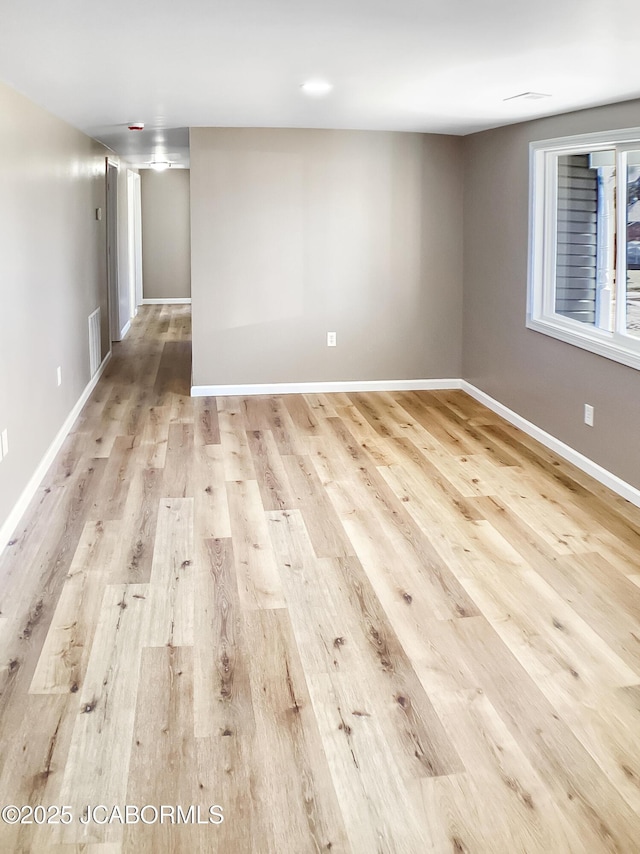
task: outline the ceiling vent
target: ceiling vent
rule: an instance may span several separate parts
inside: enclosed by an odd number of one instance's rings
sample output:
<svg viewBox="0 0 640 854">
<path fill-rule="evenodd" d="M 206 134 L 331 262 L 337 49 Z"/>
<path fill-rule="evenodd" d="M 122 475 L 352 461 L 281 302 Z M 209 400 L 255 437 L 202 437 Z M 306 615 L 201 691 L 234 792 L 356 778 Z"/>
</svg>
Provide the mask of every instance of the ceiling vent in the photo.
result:
<svg viewBox="0 0 640 854">
<path fill-rule="evenodd" d="M 504 101 L 523 100 L 537 100 L 551 97 L 551 95 L 549 94 L 534 92 L 525 92 L 503 99 Z"/>
</svg>

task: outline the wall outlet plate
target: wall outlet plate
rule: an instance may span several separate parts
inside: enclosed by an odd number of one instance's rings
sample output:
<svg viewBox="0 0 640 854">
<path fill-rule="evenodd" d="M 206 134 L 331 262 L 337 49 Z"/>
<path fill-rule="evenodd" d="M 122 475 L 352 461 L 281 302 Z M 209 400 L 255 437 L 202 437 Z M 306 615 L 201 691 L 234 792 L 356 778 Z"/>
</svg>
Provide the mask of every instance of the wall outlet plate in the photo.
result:
<svg viewBox="0 0 640 854">
<path fill-rule="evenodd" d="M 328 332 L 327 335 L 327 346 L 330 347 L 335 347 L 337 344 L 337 333 L 335 332 Z"/>
<path fill-rule="evenodd" d="M 587 426 L 594 427 L 594 407 L 588 404 L 584 404 L 584 422 Z"/>
</svg>

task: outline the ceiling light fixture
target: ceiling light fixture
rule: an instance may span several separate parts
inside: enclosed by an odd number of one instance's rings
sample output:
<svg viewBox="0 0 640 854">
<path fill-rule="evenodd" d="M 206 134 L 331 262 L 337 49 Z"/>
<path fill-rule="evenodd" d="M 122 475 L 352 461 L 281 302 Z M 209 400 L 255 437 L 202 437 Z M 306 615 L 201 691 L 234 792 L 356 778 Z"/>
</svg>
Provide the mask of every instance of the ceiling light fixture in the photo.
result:
<svg viewBox="0 0 640 854">
<path fill-rule="evenodd" d="M 529 91 L 503 99 L 503 101 L 524 100 L 537 100 L 551 97 L 550 94 L 534 92 Z"/>
<path fill-rule="evenodd" d="M 327 81 L 318 79 L 315 79 L 304 82 L 300 87 L 305 94 L 312 97 L 323 97 L 333 90 L 333 85 Z"/>
<path fill-rule="evenodd" d="M 153 161 L 149 163 L 149 167 L 154 170 L 159 172 L 164 171 L 171 167 L 172 164 L 168 161 Z"/>
</svg>

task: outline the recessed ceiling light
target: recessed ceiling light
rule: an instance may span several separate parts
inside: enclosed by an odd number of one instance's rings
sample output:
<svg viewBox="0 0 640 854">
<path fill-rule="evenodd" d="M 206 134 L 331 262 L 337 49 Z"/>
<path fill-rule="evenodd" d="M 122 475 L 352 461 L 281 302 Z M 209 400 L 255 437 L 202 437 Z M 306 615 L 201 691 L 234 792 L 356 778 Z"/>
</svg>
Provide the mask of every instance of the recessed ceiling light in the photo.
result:
<svg viewBox="0 0 640 854">
<path fill-rule="evenodd" d="M 534 92 L 525 92 L 503 99 L 503 101 L 522 100 L 537 100 L 547 98 L 552 96 L 549 94 Z"/>
<path fill-rule="evenodd" d="M 304 82 L 300 87 L 306 95 L 314 97 L 321 97 L 327 95 L 333 89 L 333 85 L 327 81 L 318 79 L 315 79 Z"/>
</svg>

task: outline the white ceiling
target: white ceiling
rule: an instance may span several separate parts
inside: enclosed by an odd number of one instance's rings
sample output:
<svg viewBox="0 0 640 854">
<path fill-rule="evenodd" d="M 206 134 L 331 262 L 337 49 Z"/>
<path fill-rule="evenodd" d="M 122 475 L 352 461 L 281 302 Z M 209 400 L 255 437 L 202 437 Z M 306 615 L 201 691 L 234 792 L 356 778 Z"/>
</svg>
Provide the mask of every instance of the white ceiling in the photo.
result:
<svg viewBox="0 0 640 854">
<path fill-rule="evenodd" d="M 636 3 L 629 0 L 447 0 L 184 0 L 111 0 L 107 5 L 85 0 L 2 0 L 0 19 L 0 78 L 43 106 L 135 162 L 168 156 L 186 162 L 189 126 L 260 126 L 377 129 L 461 134 L 572 109 L 640 96 L 640 45 Z M 333 92 L 325 99 L 310 99 L 300 92 L 300 83 L 317 76 L 333 82 Z M 553 97 L 535 101 L 504 101 L 526 90 L 548 93 Z M 132 134 L 125 128 L 131 121 L 145 121 L 145 132 Z"/>
</svg>

